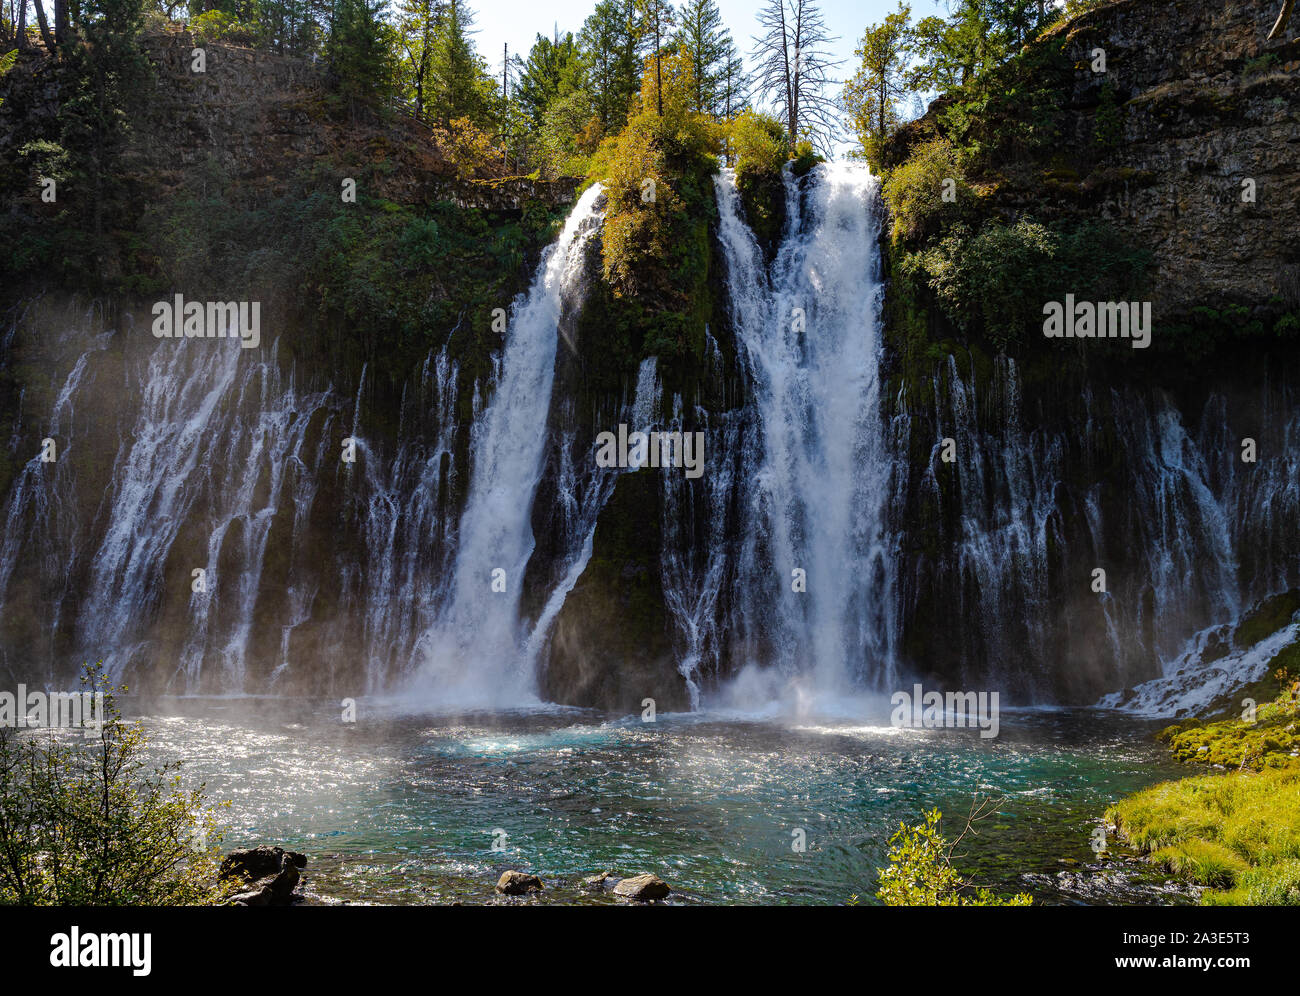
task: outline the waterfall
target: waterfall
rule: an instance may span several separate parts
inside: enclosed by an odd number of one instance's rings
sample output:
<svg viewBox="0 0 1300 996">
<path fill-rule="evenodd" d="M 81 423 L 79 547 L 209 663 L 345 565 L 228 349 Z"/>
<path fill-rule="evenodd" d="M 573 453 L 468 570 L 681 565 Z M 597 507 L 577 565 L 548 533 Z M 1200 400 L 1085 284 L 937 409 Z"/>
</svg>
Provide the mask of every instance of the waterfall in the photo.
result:
<svg viewBox="0 0 1300 996">
<path fill-rule="evenodd" d="M 215 689 L 243 691 L 267 542 L 293 465 L 303 463 L 302 447 L 311 415 L 327 401 L 324 393 L 300 395 L 291 381 L 286 383 L 272 355 L 265 361 L 243 359 L 238 339 L 163 345 L 152 352 L 140 377 L 143 393 L 135 423 L 115 458 L 107 528 L 91 560 L 89 589 L 79 614 L 79 643 L 85 658 L 104 658 L 114 679 L 149 642 L 144 634 L 148 617 L 162 601 L 167 561 L 184 548 L 191 561 L 173 564 L 177 574 L 170 583 L 187 585 L 190 593 L 176 671 L 192 688 L 206 669 Z M 183 529 L 192 532 L 193 546 L 179 541 Z"/>
<path fill-rule="evenodd" d="M 730 627 L 732 664 L 771 663 L 784 675 L 811 678 L 813 691 L 832 695 L 857 686 L 885 687 L 893 672 L 892 556 L 884 518 L 891 474 L 880 410 L 881 308 L 875 180 L 863 164 L 835 163 L 817 166 L 804 182 L 786 172 L 787 227 L 771 267 L 766 267 L 753 235 L 743 221 L 734 176 L 725 171 L 715 181 L 736 337 L 744 354 L 758 430 L 742 458 L 743 521 Z"/>
<path fill-rule="evenodd" d="M 706 327 L 697 369 L 683 369 L 682 357 L 642 357 L 610 392 L 586 389 L 587 343 L 573 338 L 601 216 L 599 186 L 586 191 L 508 314 L 504 337 L 484 376 L 474 376 L 455 329 L 394 370 L 371 359 L 337 387 L 326 369 L 286 360 L 291 339 L 270 335 L 260 350 L 242 350 L 238 339 L 162 341 L 101 309 L 33 302 L 0 340 L 0 356 L 23 376 L 8 396 L 0 576 L 0 667 L 15 680 L 66 683 L 84 661 L 106 660 L 111 676 L 155 692 L 361 694 L 404 692 L 422 706 L 508 707 L 537 701 L 538 665 L 621 669 L 684 682 L 673 701 L 698 706 L 712 696 L 829 702 L 893 688 L 904 674 L 1007 693 L 1004 701 L 1094 702 L 1103 694 L 1199 667 L 1222 649 L 1224 627 L 1259 598 L 1300 584 L 1300 404 L 1285 370 L 1197 394 L 1077 375 L 1065 391 L 1044 390 L 1036 357 L 985 356 L 977 345 L 932 344 L 933 360 L 895 363 L 883 353 L 876 183 L 862 165 L 822 163 L 804 178 L 785 175 L 786 229 L 768 262 L 748 226 L 733 175 L 714 181 L 729 314 Z M 641 662 L 587 652 L 602 635 L 579 626 L 619 553 L 602 552 L 585 584 L 602 522 L 619 529 L 616 485 L 657 506 L 632 561 L 658 572 L 652 649 Z M 704 473 L 598 466 L 592 438 L 613 419 L 635 431 L 704 432 Z M 1151 710 L 1186 698 L 1177 681 L 1113 698 Z M 1236 647 L 1222 660 L 1262 668 L 1262 654 Z M 352 438 L 358 461 L 340 460 L 340 442 Z M 1090 589 L 1090 572 L 1106 569 L 1106 591 Z M 1240 458 L 1246 436 L 1257 442 L 1258 461 Z"/>
<path fill-rule="evenodd" d="M 419 668 L 415 689 L 439 703 L 458 705 L 510 705 L 534 698 L 535 678 L 527 658 L 527 633 L 521 632 L 519 605 L 523 574 L 535 543 L 530 520 L 533 500 L 542 471 L 559 332 L 583 286 L 588 241 L 598 230 L 602 214 L 596 207 L 603 190 L 598 183 L 587 190 L 573 209 L 557 242 L 546 251 L 528 292 L 511 308 L 497 377 L 488 406 L 473 426 L 471 484 L 458 529 L 458 546 L 446 603 L 418 642 Z"/>
</svg>

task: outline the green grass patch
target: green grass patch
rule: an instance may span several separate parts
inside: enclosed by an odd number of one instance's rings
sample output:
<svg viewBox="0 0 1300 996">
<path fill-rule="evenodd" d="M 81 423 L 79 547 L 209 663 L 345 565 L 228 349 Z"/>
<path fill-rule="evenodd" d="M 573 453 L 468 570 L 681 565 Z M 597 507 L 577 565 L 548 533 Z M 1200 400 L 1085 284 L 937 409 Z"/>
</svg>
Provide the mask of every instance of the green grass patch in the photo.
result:
<svg viewBox="0 0 1300 996">
<path fill-rule="evenodd" d="M 1300 751 L 1300 724 L 1294 697 L 1295 681 L 1283 666 L 1275 670 L 1282 694 L 1242 717 L 1206 723 L 1194 720 L 1167 728 L 1160 735 L 1182 760 L 1234 768 L 1222 774 L 1207 774 L 1157 785 L 1109 807 L 1106 815 L 1123 839 L 1169 871 L 1209 889 L 1201 899 L 1208 905 L 1300 905 L 1300 759 L 1291 755 Z"/>
</svg>

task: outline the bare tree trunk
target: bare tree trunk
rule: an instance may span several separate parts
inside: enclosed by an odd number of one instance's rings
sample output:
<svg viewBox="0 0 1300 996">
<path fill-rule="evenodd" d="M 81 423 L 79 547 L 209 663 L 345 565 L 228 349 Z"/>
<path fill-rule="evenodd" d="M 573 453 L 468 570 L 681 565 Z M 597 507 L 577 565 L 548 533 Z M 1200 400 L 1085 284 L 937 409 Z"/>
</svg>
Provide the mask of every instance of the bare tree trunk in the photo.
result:
<svg viewBox="0 0 1300 996">
<path fill-rule="evenodd" d="M 1295 0 L 1285 0 L 1284 5 L 1273 28 L 1268 36 L 1269 40 L 1281 38 L 1289 22 L 1294 10 Z"/>
<path fill-rule="evenodd" d="M 54 27 L 56 43 L 65 44 L 69 42 L 69 21 L 68 0 L 54 0 Z"/>
<path fill-rule="evenodd" d="M 46 14 L 43 5 L 43 0 L 33 0 L 33 4 L 36 12 L 41 35 L 47 50 L 50 54 L 54 54 L 56 50 L 55 42 L 50 32 Z"/>
<path fill-rule="evenodd" d="M 19 12 L 17 24 L 17 32 L 16 41 L 18 49 L 26 49 L 28 46 L 26 34 L 26 24 L 27 0 L 19 0 Z"/>
</svg>

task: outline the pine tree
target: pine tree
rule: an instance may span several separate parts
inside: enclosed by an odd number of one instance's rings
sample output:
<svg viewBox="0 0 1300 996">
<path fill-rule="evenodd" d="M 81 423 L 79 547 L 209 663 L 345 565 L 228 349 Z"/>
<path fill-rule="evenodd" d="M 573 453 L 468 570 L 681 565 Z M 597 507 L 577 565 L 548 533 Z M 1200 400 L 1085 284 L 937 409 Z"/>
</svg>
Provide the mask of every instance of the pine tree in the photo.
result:
<svg viewBox="0 0 1300 996">
<path fill-rule="evenodd" d="M 530 121 L 536 126 L 541 126 L 547 110 L 559 98 L 582 83 L 582 68 L 577 40 L 571 32 L 561 37 L 557 34 L 554 40 L 538 34 L 517 78 L 516 99 Z"/>
<path fill-rule="evenodd" d="M 676 37 L 677 42 L 687 54 L 691 62 L 694 80 L 693 111 L 722 118 L 725 114 L 722 98 L 723 78 L 727 71 L 726 59 L 733 48 L 729 32 L 723 24 L 716 0 L 686 0 L 679 13 L 679 27 Z"/>
<path fill-rule="evenodd" d="M 662 118 L 664 110 L 662 70 L 662 61 L 664 47 L 675 24 L 675 13 L 667 0 L 635 0 L 635 8 L 639 16 L 638 33 L 646 50 L 654 61 L 657 114 Z"/>
<path fill-rule="evenodd" d="M 425 97 L 432 118 L 445 126 L 456 119 L 466 118 L 481 128 L 492 123 L 496 87 L 485 62 L 478 54 L 471 39 L 476 16 L 463 0 L 447 0 L 437 20 L 432 54 L 429 61 L 430 91 Z"/>
<path fill-rule="evenodd" d="M 595 111 L 603 132 L 608 134 L 621 128 L 626 120 L 631 99 L 639 91 L 641 78 L 638 51 L 637 21 L 633 0 L 603 0 L 585 22 L 579 36 L 579 47 L 587 67 L 587 79 Z"/>
<path fill-rule="evenodd" d="M 386 0 L 336 0 L 326 47 L 326 56 L 336 81 L 338 91 L 351 103 L 358 100 L 371 101 L 390 95 L 393 70 L 393 31 L 384 19 Z"/>
</svg>

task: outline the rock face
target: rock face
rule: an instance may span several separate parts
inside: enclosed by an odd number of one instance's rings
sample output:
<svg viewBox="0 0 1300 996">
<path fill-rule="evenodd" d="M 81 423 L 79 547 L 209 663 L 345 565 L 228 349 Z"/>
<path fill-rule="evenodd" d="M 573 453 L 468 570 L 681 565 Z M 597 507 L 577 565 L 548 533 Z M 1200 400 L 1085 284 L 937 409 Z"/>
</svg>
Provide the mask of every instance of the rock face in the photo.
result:
<svg viewBox="0 0 1300 996">
<path fill-rule="evenodd" d="M 260 846 L 255 848 L 234 850 L 222 862 L 219 872 L 219 879 L 246 883 L 241 891 L 228 897 L 227 904 L 237 906 L 289 906 L 294 898 L 293 893 L 300 880 L 300 869 L 307 865 L 307 857 L 301 853 L 289 851 L 277 846 Z"/>
<path fill-rule="evenodd" d="M 543 674 L 544 692 L 552 701 L 595 706 L 625 712 L 640 712 L 644 698 L 653 698 L 658 710 L 679 711 L 690 707 L 685 681 L 677 668 L 671 639 L 672 627 L 662 590 L 660 481 L 655 470 L 646 469 L 620 477 L 595 531 L 591 561 L 569 594 L 553 628 L 548 647 L 548 664 Z"/>
<path fill-rule="evenodd" d="M 1275 0 L 1180 0 L 1159 4 L 1131 0 L 1082 16 L 1070 30 L 1068 50 L 1076 62 L 1074 143 L 1091 136 L 1090 112 L 1098 105 L 1103 81 L 1110 81 L 1123 108 L 1123 135 L 1109 188 L 1097 191 L 1094 207 L 1101 216 L 1115 220 L 1156 255 L 1155 285 L 1168 313 L 1182 312 L 1212 297 L 1234 298 L 1241 294 L 1244 273 L 1268 295 L 1300 297 L 1300 246 L 1295 225 L 1300 203 L 1300 40 L 1265 40 L 1279 5 Z M 1106 50 L 1106 74 L 1092 73 L 1090 53 L 1100 46 Z M 1253 200 L 1243 200 L 1243 182 L 1253 180 Z"/>
<path fill-rule="evenodd" d="M 652 874 L 645 873 L 620 880 L 613 889 L 614 893 L 623 897 L 643 902 L 661 899 L 670 894 L 671 890 L 667 883 Z"/>
<path fill-rule="evenodd" d="M 544 889 L 544 884 L 538 876 L 521 872 L 516 870 L 507 870 L 501 876 L 495 887 L 496 891 L 505 895 L 514 896 L 523 895 Z"/>
<path fill-rule="evenodd" d="M 1276 294 L 1300 304 L 1300 241 L 1294 235 L 1300 204 L 1300 33 L 1292 29 L 1284 39 L 1266 40 L 1281 0 L 1118 0 L 1046 33 L 1049 41 L 1065 34 L 1065 78 L 1051 83 L 1064 89 L 1067 106 L 1060 142 L 1044 152 L 1019 155 L 996 179 L 990 192 L 995 209 L 1009 215 L 1029 214 L 1039 221 L 1068 215 L 1106 219 L 1154 254 L 1153 301 L 1156 316 L 1181 315 L 1213 299 L 1241 300 L 1247 292 L 1259 301 Z M 888 165 L 901 161 L 948 101 L 940 98 L 927 116 L 903 129 L 884 156 Z M 1096 119 L 1104 103 L 1117 107 L 1122 132 L 1100 162 L 1097 156 Z M 1105 52 L 1105 72 L 1093 71 L 1097 49 Z M 1254 181 L 1250 200 L 1243 197 L 1246 180 Z"/>
</svg>

